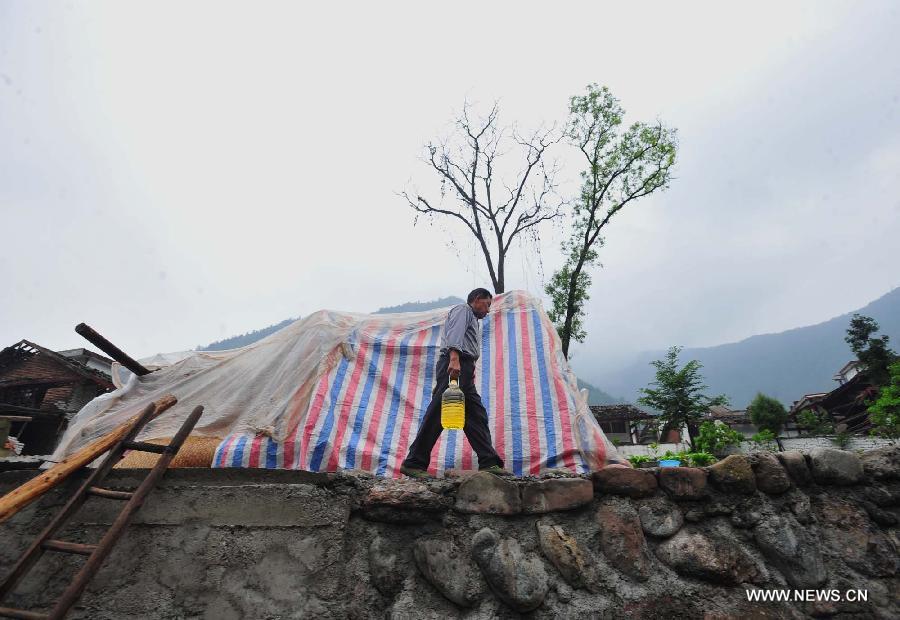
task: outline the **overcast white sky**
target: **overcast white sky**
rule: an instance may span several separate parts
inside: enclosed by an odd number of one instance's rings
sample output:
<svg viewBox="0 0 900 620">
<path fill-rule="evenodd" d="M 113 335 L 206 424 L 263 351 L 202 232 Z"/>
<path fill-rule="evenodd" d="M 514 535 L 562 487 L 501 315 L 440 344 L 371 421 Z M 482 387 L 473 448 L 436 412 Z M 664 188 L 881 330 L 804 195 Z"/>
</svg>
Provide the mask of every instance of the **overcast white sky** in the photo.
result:
<svg viewBox="0 0 900 620">
<path fill-rule="evenodd" d="M 84 346 L 73 325 L 85 320 L 134 356 L 184 349 L 324 308 L 360 311 L 465 292 L 488 281 L 471 242 L 454 226 L 461 257 L 445 245 L 446 230 L 413 225 L 413 213 L 395 193 L 413 182 L 426 189 L 431 178 L 418 159 L 423 143 L 443 133 L 466 97 L 485 106 L 499 98 L 504 119 L 528 126 L 565 119 L 568 98 L 593 81 L 609 86 L 635 121 L 659 118 L 680 131 L 679 164 L 670 190 L 627 209 L 610 226 L 587 313 L 588 340 L 578 355 L 602 363 L 641 349 L 714 344 L 817 322 L 856 308 L 900 285 L 900 4 L 895 2 L 659 3 L 325 3 L 40 2 L 0 2 L 0 347 L 26 338 L 56 349 Z M 542 293 L 542 281 L 534 257 L 516 253 L 508 286 Z M 545 278 L 559 263 L 559 235 L 546 231 L 543 260 Z M 567 180 L 577 179 L 577 161 L 561 149 Z"/>
</svg>

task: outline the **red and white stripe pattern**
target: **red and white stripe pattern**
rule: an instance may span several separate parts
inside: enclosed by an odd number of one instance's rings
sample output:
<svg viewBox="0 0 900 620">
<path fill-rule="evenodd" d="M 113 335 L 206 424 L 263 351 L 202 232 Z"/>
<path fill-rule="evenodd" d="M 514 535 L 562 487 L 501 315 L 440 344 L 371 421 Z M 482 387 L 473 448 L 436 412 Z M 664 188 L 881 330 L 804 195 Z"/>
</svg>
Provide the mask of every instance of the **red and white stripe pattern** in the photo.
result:
<svg viewBox="0 0 900 620">
<path fill-rule="evenodd" d="M 305 416 L 283 444 L 263 435 L 232 434 L 221 443 L 214 456 L 213 467 L 258 467 L 334 471 L 338 469 L 362 469 L 382 476 L 399 477 L 399 468 L 430 401 L 439 344 L 440 325 L 409 324 L 391 327 L 375 318 L 359 326 L 349 340 L 357 355 L 351 360 L 342 357 L 318 381 Z M 582 473 L 607 464 L 606 439 L 578 395 L 553 327 L 538 302 L 523 292 L 514 291 L 495 297 L 494 308 L 482 322 L 482 351 L 476 367 L 476 386 L 487 410 L 494 447 L 516 475 L 534 475 L 554 467 Z M 477 459 L 462 431 L 444 431 L 434 448 L 429 469 L 435 476 L 447 469 L 477 469 Z"/>
</svg>

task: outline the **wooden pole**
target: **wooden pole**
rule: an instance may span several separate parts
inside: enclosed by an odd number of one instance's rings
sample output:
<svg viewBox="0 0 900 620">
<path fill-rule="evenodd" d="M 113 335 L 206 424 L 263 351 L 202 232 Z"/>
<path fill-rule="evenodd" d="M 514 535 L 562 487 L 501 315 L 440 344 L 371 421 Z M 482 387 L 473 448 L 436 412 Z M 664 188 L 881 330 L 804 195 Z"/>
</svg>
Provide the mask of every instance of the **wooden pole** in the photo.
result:
<svg viewBox="0 0 900 620">
<path fill-rule="evenodd" d="M 75 327 L 75 331 L 125 367 L 133 373 L 139 376 L 143 376 L 151 372 L 89 326 L 84 323 L 80 323 Z"/>
<path fill-rule="evenodd" d="M 117 442 L 121 440 L 146 412 L 133 418 L 97 440 L 61 461 L 49 469 L 0 498 L 0 524 L 5 521 L 46 492 L 59 484 L 74 472 L 89 464 L 99 456 L 111 449 Z M 155 408 L 149 419 L 156 417 L 177 403 L 177 399 L 171 395 L 167 395 L 149 406 Z"/>
</svg>

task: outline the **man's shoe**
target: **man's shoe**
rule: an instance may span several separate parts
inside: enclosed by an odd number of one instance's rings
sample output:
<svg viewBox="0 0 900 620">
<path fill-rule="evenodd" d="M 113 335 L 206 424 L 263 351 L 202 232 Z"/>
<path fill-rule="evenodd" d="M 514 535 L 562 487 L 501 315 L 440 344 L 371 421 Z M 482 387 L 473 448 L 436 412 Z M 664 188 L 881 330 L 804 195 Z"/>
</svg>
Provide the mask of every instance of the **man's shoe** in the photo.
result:
<svg viewBox="0 0 900 620">
<path fill-rule="evenodd" d="M 432 476 L 425 470 L 401 465 L 400 472 L 407 476 L 417 479 L 432 479 Z"/>
<path fill-rule="evenodd" d="M 515 475 L 513 473 L 497 465 L 493 465 L 485 468 L 479 469 L 479 471 L 487 472 L 498 476 L 505 477 L 511 477 Z"/>
</svg>

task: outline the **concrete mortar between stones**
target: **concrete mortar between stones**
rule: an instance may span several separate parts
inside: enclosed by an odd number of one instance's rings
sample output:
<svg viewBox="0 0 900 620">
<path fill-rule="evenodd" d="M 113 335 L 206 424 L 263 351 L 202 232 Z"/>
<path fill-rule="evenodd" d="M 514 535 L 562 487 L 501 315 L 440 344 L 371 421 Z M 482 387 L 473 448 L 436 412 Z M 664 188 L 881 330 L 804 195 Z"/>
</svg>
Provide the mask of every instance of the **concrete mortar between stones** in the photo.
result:
<svg viewBox="0 0 900 620">
<path fill-rule="evenodd" d="M 660 486 L 647 496 L 583 491 L 591 475 L 480 481 L 487 494 L 495 486 L 520 501 L 518 509 L 502 515 L 454 508 L 454 500 L 474 477 L 430 482 L 408 495 L 412 504 L 373 505 L 365 501 L 377 483 L 383 493 L 411 489 L 406 481 L 392 482 L 352 473 L 325 474 L 259 470 L 172 470 L 150 497 L 70 618 L 409 617 L 513 618 L 515 605 L 537 605 L 528 617 L 688 617 L 750 615 L 791 618 L 825 614 L 858 614 L 869 617 L 900 617 L 896 592 L 900 586 L 896 517 L 900 516 L 900 449 L 885 448 L 862 455 L 859 469 L 845 454 L 831 462 L 827 454 L 804 460 L 806 467 L 826 467 L 806 480 L 792 478 L 789 490 L 775 494 L 748 490 L 747 482 L 725 478 L 721 487 L 709 476 L 685 476 L 682 480 L 703 479 L 708 486 L 702 498 L 681 499 Z M 461 584 L 478 594 L 469 608 L 450 602 L 416 565 L 413 552 L 416 541 L 438 537 L 458 547 L 465 579 L 484 580 L 483 570 L 491 570 L 490 583 Z M 0 569 L 6 571 L 83 477 L 77 476 L 3 524 L 6 544 L 0 550 Z M 822 580 L 816 587 L 867 589 L 870 601 L 816 606 L 804 603 L 748 604 L 744 588 L 788 588 L 799 579 Z M 53 592 L 64 586 L 77 559 L 49 554 L 4 604 L 38 610 L 52 603 Z M 121 504 L 96 498 L 86 505 L 59 539 L 95 543 Z M 537 524 L 554 525 L 571 550 L 555 559 L 577 558 L 587 575 L 573 587 L 540 548 Z M 689 517 L 667 519 L 675 528 L 640 524 L 639 508 L 652 505 L 659 520 L 671 509 Z M 780 552 L 800 540 L 802 553 L 819 565 L 801 571 Z M 564 505 L 569 509 L 523 514 L 521 504 L 524 489 L 542 499 L 531 506 Z M 35 474 L 20 470 L 0 475 L 0 492 L 5 493 Z M 108 477 L 109 488 L 128 488 L 140 476 L 123 469 Z M 626 546 L 610 544 L 603 531 L 629 531 Z M 685 552 L 678 544 L 683 532 L 704 543 Z M 479 563 L 473 557 L 473 539 L 485 528 L 494 534 L 481 534 Z M 597 522 L 601 505 L 618 506 L 602 513 L 614 521 Z M 380 561 L 372 562 L 370 549 L 376 537 Z M 615 548 L 626 557 L 608 557 L 603 550 Z M 457 578 L 441 574 L 431 580 Z"/>
</svg>

